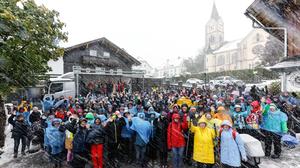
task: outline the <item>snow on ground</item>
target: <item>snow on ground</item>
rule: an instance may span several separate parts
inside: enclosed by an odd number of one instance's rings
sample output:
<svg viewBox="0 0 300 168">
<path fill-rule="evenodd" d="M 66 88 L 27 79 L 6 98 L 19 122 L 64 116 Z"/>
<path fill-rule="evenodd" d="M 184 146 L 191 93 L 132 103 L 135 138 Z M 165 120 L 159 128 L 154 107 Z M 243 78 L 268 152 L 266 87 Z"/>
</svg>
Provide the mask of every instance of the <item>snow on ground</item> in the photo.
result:
<svg viewBox="0 0 300 168">
<path fill-rule="evenodd" d="M 1 155 L 0 161 L 0 165 L 1 165 L 12 160 L 13 158 L 13 150 L 14 142 L 12 138 L 11 137 L 11 132 L 12 126 L 10 124 L 6 123 L 5 136 L 6 134 L 5 145 L 2 150 L 5 152 Z"/>
<path fill-rule="evenodd" d="M 281 158 L 276 160 L 272 159 L 266 159 L 265 157 L 260 165 L 260 168 L 300 168 L 300 147 L 298 144 L 298 147 L 294 149 L 292 149 L 282 148 L 282 153 Z"/>
<path fill-rule="evenodd" d="M 38 167 L 49 168 L 54 166 L 46 162 L 46 160 L 44 156 L 44 152 L 42 151 L 22 157 L 20 157 L 16 159 L 13 158 L 13 140 L 11 137 L 11 132 L 12 126 L 8 124 L 5 131 L 6 137 L 5 147 L 2 150 L 5 152 L 1 155 L 0 162 L 0 167 L 11 168 L 36 168 Z M 264 158 L 262 159 L 262 163 L 258 166 L 261 168 L 300 168 L 300 145 L 299 145 L 294 149 L 290 149 L 283 147 L 282 148 L 282 154 L 280 159 L 276 159 Z M 133 167 L 136 168 L 136 165 L 123 165 L 121 166 L 125 168 L 129 168 Z M 69 167 L 66 165 L 62 166 L 65 167 Z"/>
</svg>

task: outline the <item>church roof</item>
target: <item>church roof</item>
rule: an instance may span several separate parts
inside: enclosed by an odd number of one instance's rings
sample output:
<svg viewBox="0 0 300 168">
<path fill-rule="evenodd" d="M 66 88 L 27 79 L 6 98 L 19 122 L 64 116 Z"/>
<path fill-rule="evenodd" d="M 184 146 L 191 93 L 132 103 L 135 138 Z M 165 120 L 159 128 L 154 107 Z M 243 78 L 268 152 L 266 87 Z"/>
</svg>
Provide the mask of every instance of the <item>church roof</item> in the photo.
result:
<svg viewBox="0 0 300 168">
<path fill-rule="evenodd" d="M 238 49 L 238 45 L 242 40 L 243 39 L 240 39 L 236 40 L 224 43 L 225 44 L 218 49 L 213 52 L 215 54 L 228 51 Z"/>
<path fill-rule="evenodd" d="M 220 16 L 216 7 L 215 2 L 214 2 L 212 10 L 211 19 L 217 20 L 221 17 Z"/>
</svg>

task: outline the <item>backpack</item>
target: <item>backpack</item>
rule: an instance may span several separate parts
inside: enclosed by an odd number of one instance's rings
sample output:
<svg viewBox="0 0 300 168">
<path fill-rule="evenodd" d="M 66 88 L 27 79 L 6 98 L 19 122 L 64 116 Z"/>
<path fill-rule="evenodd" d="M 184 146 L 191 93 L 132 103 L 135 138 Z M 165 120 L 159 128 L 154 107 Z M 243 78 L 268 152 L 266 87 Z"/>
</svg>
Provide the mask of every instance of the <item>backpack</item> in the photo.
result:
<svg viewBox="0 0 300 168">
<path fill-rule="evenodd" d="M 234 129 L 232 129 L 232 135 L 235 141 L 236 138 L 237 132 L 235 129 Z M 219 134 L 220 136 L 220 138 L 223 130 L 223 129 L 224 128 L 220 128 Z"/>
</svg>

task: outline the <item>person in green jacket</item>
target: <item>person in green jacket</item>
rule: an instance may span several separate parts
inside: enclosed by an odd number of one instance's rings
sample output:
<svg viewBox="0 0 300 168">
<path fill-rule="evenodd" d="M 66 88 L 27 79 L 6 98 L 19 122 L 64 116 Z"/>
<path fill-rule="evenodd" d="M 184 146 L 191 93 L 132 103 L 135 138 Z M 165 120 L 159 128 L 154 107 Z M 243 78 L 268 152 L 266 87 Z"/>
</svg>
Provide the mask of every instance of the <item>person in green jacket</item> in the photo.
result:
<svg viewBox="0 0 300 168">
<path fill-rule="evenodd" d="M 265 136 L 265 154 L 268 158 L 270 156 L 274 159 L 280 158 L 281 150 L 281 135 L 286 133 L 288 132 L 287 123 L 288 118 L 286 114 L 280 111 L 275 104 L 271 103 L 269 107 L 269 110 L 265 110 L 263 113 L 263 122 L 261 127 L 262 131 L 262 132 Z M 274 155 L 271 156 L 272 143 L 273 145 L 274 143 Z"/>
</svg>

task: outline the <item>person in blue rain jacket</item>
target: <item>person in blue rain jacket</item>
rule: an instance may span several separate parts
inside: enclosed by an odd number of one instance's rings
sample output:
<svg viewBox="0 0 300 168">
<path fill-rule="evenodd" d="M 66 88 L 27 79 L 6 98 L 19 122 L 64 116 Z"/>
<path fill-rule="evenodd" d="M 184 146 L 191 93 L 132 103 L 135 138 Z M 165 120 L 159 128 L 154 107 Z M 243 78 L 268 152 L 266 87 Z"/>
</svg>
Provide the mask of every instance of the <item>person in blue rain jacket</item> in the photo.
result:
<svg viewBox="0 0 300 168">
<path fill-rule="evenodd" d="M 52 126 L 47 128 L 46 129 L 46 136 L 45 145 L 46 145 L 51 157 L 50 157 L 56 168 L 57 167 L 61 167 L 62 161 L 62 157 L 61 155 L 64 149 L 64 144 L 65 136 L 64 132 L 60 131 L 59 128 L 61 124 L 62 121 L 59 119 L 54 118 L 52 122 Z"/>
<path fill-rule="evenodd" d="M 236 131 L 232 129 L 232 125 L 229 120 L 224 120 L 221 125 L 220 138 L 220 154 L 221 162 L 224 168 L 240 167 L 241 165 L 241 160 L 246 161 L 247 161 L 247 158 L 244 146 L 244 144 L 241 139 L 239 135 Z"/>
</svg>

